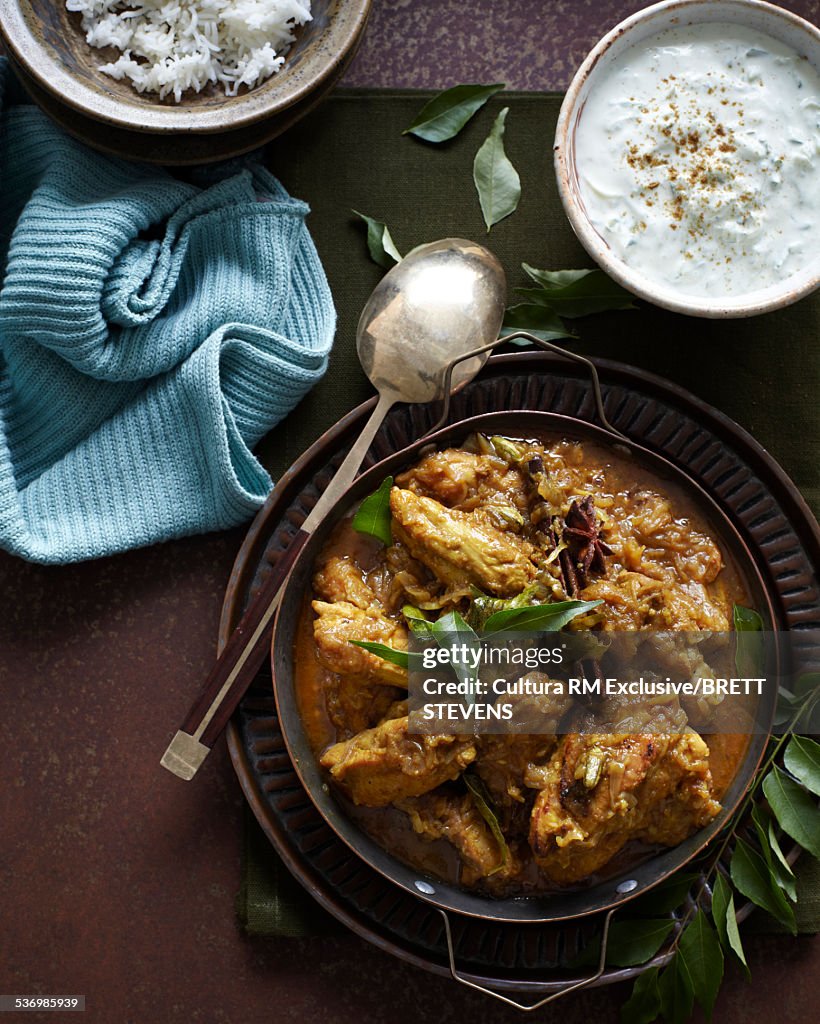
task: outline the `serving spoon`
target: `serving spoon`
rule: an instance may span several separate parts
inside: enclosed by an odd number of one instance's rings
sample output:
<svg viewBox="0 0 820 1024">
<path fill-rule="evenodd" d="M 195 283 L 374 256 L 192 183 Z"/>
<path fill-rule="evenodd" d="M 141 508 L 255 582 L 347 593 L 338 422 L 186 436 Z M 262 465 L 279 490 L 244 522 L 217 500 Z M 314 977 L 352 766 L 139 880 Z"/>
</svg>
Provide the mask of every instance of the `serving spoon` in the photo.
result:
<svg viewBox="0 0 820 1024">
<path fill-rule="evenodd" d="M 193 778 L 269 653 L 272 624 L 286 578 L 300 550 L 324 518 L 351 485 L 386 414 L 396 402 L 421 403 L 443 399 L 453 389 L 471 380 L 483 366 L 500 331 L 506 302 L 506 279 L 497 257 L 476 243 L 454 237 L 417 247 L 386 274 L 373 291 L 362 312 L 357 329 L 357 350 L 363 369 L 379 394 L 378 401 L 362 432 L 297 533 L 246 610 L 208 676 L 201 693 L 163 755 L 161 765 L 186 781 Z M 486 345 L 487 350 L 453 365 L 454 361 Z"/>
</svg>

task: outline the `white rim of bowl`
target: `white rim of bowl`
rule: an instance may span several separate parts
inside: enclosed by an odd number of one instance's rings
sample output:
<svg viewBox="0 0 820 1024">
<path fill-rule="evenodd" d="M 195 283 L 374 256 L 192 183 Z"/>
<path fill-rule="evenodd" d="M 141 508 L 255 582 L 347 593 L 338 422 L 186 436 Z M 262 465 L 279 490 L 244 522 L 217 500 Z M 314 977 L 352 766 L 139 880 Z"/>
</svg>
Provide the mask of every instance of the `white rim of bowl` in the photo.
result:
<svg viewBox="0 0 820 1024">
<path fill-rule="evenodd" d="M 765 17 L 775 17 L 804 32 L 820 55 L 820 29 L 796 14 L 762 0 L 663 0 L 628 17 L 603 36 L 588 54 L 571 81 L 560 110 L 554 141 L 554 165 L 560 199 L 573 230 L 589 255 L 617 282 L 640 298 L 670 311 L 707 318 L 732 318 L 756 315 L 785 307 L 804 297 L 820 287 L 820 266 L 799 286 L 777 292 L 769 297 L 741 304 L 738 300 L 728 304 L 726 298 L 714 299 L 694 297 L 688 299 L 654 284 L 615 255 L 602 237 L 592 226 L 583 208 L 573 181 L 577 180 L 572 154 L 570 126 L 575 116 L 579 95 L 594 69 L 613 43 L 636 27 L 670 11 L 692 12 L 705 7 L 726 7 L 727 21 L 735 20 L 732 9 L 755 9 Z M 765 290 L 745 293 L 751 297 Z M 764 291 L 772 291 L 780 286 L 774 285 Z"/>
<path fill-rule="evenodd" d="M 34 81 L 64 105 L 87 117 L 135 132 L 148 134 L 195 133 L 207 134 L 233 131 L 272 116 L 302 100 L 324 82 L 359 39 L 370 12 L 371 0 L 362 0 L 355 14 L 349 11 L 340 21 L 335 14 L 330 20 L 327 44 L 330 53 L 316 76 L 296 87 L 282 106 L 277 103 L 275 89 L 276 73 L 252 90 L 209 107 L 188 108 L 181 106 L 127 104 L 124 100 L 110 98 L 69 74 L 30 30 L 19 0 L 0 0 L 0 35 L 12 57 Z M 137 123 L 143 109 L 148 122 Z M 226 114 L 230 110 L 230 121 L 226 125 Z M 266 86 L 271 95 L 266 103 Z M 52 0 L 59 5 L 66 0 Z"/>
</svg>

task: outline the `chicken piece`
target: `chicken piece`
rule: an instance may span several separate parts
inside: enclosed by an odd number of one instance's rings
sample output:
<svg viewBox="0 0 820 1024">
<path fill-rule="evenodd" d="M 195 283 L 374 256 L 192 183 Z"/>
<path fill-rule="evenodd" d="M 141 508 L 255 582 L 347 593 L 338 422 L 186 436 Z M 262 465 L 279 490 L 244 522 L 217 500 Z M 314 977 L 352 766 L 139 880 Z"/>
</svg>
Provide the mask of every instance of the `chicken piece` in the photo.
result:
<svg viewBox="0 0 820 1024">
<path fill-rule="evenodd" d="M 386 806 L 404 798 L 419 796 L 458 776 L 475 759 L 476 750 L 473 740 L 449 735 L 409 735 L 408 730 L 408 716 L 390 719 L 345 741 L 332 745 L 319 761 L 356 804 L 374 807 Z"/>
<path fill-rule="evenodd" d="M 533 766 L 547 764 L 557 744 L 557 738 L 552 735 L 510 735 L 483 735 L 478 738 L 478 754 L 475 770 L 485 784 L 496 806 L 502 808 L 512 802 L 523 804 L 526 799 L 526 789 L 525 778 Z"/>
<path fill-rule="evenodd" d="M 325 683 L 325 705 L 328 716 L 336 732 L 337 739 L 347 739 L 381 722 L 387 716 L 395 717 L 392 713 L 402 695 L 401 689 L 387 685 L 383 681 L 370 682 L 351 676 L 332 676 Z M 407 714 L 406 707 L 399 714 Z"/>
<path fill-rule="evenodd" d="M 637 839 L 673 846 L 717 815 L 721 806 L 712 798 L 712 783 L 708 761 L 709 749 L 699 735 L 691 731 L 676 735 L 567 735 L 554 755 L 546 774 L 546 784 L 537 796 L 531 816 L 530 843 L 538 865 L 549 879 L 559 884 L 571 884 L 599 871 L 630 840 Z"/>
<path fill-rule="evenodd" d="M 481 477 L 485 475 L 484 457 L 459 449 L 448 449 L 435 452 L 422 459 L 419 464 L 396 479 L 397 486 L 437 500 L 449 507 L 459 505 L 475 495 Z"/>
<path fill-rule="evenodd" d="M 587 585 L 578 596 L 584 600 L 603 600 L 607 607 L 603 625 L 604 630 L 623 631 L 646 629 L 698 632 L 703 630 L 728 631 L 730 627 L 726 612 L 714 602 L 705 586 L 698 582 L 679 583 L 672 579 L 661 577 L 657 578 L 638 572 L 623 570 L 612 578 L 597 579 Z"/>
<path fill-rule="evenodd" d="M 350 559 L 334 555 L 327 559 L 315 574 L 313 581 L 313 589 L 318 598 L 328 602 L 347 602 L 363 610 L 374 607 L 379 611 L 381 606 L 373 589 L 368 585 L 360 568 Z"/>
<path fill-rule="evenodd" d="M 678 737 L 667 753 L 657 772 L 650 774 L 646 784 L 647 806 L 640 838 L 646 842 L 668 846 L 677 845 L 698 829 L 709 823 L 722 810 L 719 801 L 714 797 L 715 789 L 709 766 L 709 748 L 701 736 L 690 730 Z"/>
<path fill-rule="evenodd" d="M 354 645 L 352 641 L 379 642 L 400 651 L 406 651 L 408 644 L 407 630 L 404 626 L 386 617 L 373 608 L 364 610 L 347 601 L 328 602 L 314 601 L 311 608 L 318 614 L 314 624 L 314 637 L 319 661 L 327 668 L 342 675 L 351 675 L 364 680 L 407 688 L 407 670 Z"/>
<path fill-rule="evenodd" d="M 388 567 L 394 574 L 392 578 L 400 600 L 393 602 L 399 607 L 408 601 L 417 608 L 423 610 L 439 610 L 454 606 L 465 597 L 472 595 L 474 589 L 466 585 L 448 588 L 437 579 L 425 565 L 413 558 L 403 544 L 396 542 L 387 550 L 386 556 Z"/>
<path fill-rule="evenodd" d="M 536 571 L 522 544 L 516 544 L 501 531 L 469 514 L 448 509 L 434 500 L 394 486 L 390 498 L 394 536 L 407 547 L 413 557 L 428 567 L 442 582 L 452 585 L 475 585 L 498 596 L 511 596 L 523 590 Z"/>
<path fill-rule="evenodd" d="M 408 716 L 408 699 L 397 700 L 387 706 L 382 717 L 379 718 L 378 724 L 391 720 Z"/>
<path fill-rule="evenodd" d="M 506 834 L 523 837 L 527 835 L 530 815 L 534 794 L 526 785 L 524 781 L 528 774 L 547 764 L 557 744 L 557 739 L 551 735 L 512 735 L 484 735 L 477 738 L 478 753 L 474 769 L 484 784 L 491 799 L 501 827 Z"/>
<path fill-rule="evenodd" d="M 471 511 L 482 506 L 495 504 L 510 505 L 522 511 L 526 511 L 526 498 L 520 474 L 498 456 L 482 455 L 459 449 L 448 449 L 430 454 L 414 468 L 395 478 L 398 486 L 438 501 L 449 508 L 456 508 L 462 511 Z"/>
<path fill-rule="evenodd" d="M 687 519 L 675 518 L 669 499 L 651 491 L 641 490 L 632 495 L 632 507 L 630 519 L 635 542 L 642 547 L 645 561 L 671 565 L 680 583 L 692 581 L 703 584 L 711 582 L 717 577 L 723 567 L 722 555 L 714 540 L 696 530 Z"/>
<path fill-rule="evenodd" d="M 457 794 L 444 791 L 434 791 L 421 796 L 401 801 L 396 805 L 409 816 L 414 832 L 431 841 L 444 838 L 458 851 L 462 864 L 460 881 L 466 885 L 471 885 L 483 878 L 498 874 L 509 874 L 511 863 L 509 856 L 506 863 L 498 843 L 469 793 Z"/>
</svg>

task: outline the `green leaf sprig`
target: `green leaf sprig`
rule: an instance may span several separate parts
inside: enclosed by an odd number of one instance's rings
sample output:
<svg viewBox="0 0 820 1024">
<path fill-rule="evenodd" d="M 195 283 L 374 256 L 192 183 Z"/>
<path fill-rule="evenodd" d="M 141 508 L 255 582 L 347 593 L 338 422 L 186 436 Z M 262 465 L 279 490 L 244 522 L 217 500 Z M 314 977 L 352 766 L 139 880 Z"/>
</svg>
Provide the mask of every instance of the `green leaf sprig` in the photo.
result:
<svg viewBox="0 0 820 1024">
<path fill-rule="evenodd" d="M 385 269 L 389 269 L 401 261 L 402 257 L 399 252 L 385 223 L 360 212 L 355 209 L 351 211 L 367 225 L 367 244 L 369 253 L 373 261 Z"/>
<path fill-rule="evenodd" d="M 600 605 L 601 601 L 568 601 L 530 605 L 514 605 L 514 598 L 507 603 L 492 599 L 495 605 L 508 603 L 512 606 L 492 612 L 483 624 L 483 635 L 491 635 L 506 631 L 535 631 L 552 632 L 559 631 L 575 618 L 588 612 Z M 419 639 L 433 641 L 446 648 L 451 646 L 454 634 L 462 637 L 472 651 L 481 647 L 481 637 L 456 609 L 448 612 L 435 621 L 428 620 L 420 610 L 411 605 L 404 605 L 403 613 L 409 629 Z M 365 505 L 386 487 L 389 496 L 388 480 L 392 485 L 392 478 L 387 478 L 376 492 L 363 502 L 354 519 L 354 528 L 358 516 L 364 512 L 359 528 L 362 532 L 373 533 L 374 519 L 379 516 L 383 503 L 374 500 L 366 510 Z M 377 642 L 363 641 L 351 641 L 356 645 L 403 667 L 409 666 L 408 654 Z M 469 665 L 462 666 L 454 661 L 452 666 L 458 676 L 462 669 L 472 671 Z M 480 600 L 479 596 L 474 599 L 474 603 Z M 465 695 L 465 701 L 469 701 L 469 696 Z"/>
<path fill-rule="evenodd" d="M 472 651 L 479 651 L 482 645 L 479 637 L 458 611 L 454 610 L 447 613 L 431 624 L 431 635 L 442 648 L 449 648 L 452 643 L 453 634 L 460 636 Z M 473 670 L 468 664 L 464 664 L 455 657 L 449 665 L 459 681 L 471 674 Z M 461 696 L 465 704 L 475 704 L 475 696 L 468 692 Z"/>
<path fill-rule="evenodd" d="M 820 859 L 820 810 L 815 798 L 820 795 L 820 744 L 794 732 L 820 701 L 820 687 L 815 679 L 815 688 L 805 691 L 785 733 L 772 745 L 764 764 L 731 821 L 691 905 L 697 908 L 686 913 L 671 948 L 672 957 L 664 968 L 651 967 L 636 980 L 631 996 L 620 1012 L 623 1024 L 649 1024 L 660 1017 L 673 1024 L 685 1022 L 697 1000 L 709 1019 L 722 978 L 725 957 L 732 957 L 749 976 L 749 970 L 739 932 L 735 910 L 734 889 L 782 922 L 793 934 L 796 930 L 793 906 L 797 896 L 793 872 L 779 844 L 776 824 L 809 853 Z M 737 833 L 748 821 L 749 810 L 761 853 Z M 711 916 L 714 930 L 700 904 L 704 889 L 712 879 Z M 734 619 L 755 632 L 755 613 L 738 608 Z M 720 866 L 729 844 L 734 843 L 727 880 Z M 753 800 L 761 787 L 771 810 L 772 818 Z M 616 965 L 621 958 L 618 942 L 606 958 Z M 782 750 L 786 772 L 774 764 Z"/>
<path fill-rule="evenodd" d="M 528 302 L 549 307 L 561 316 L 572 319 L 606 311 L 635 309 L 634 295 L 618 284 L 599 269 L 564 270 L 552 271 L 537 269 L 526 263 L 522 263 L 522 269 L 538 287 L 531 289 L 516 289 Z"/>
<path fill-rule="evenodd" d="M 456 136 L 492 95 L 501 91 L 506 87 L 504 83 L 486 84 L 461 84 L 441 92 L 424 105 L 412 123 L 404 130 L 403 134 L 411 134 L 428 142 L 440 143 Z"/>
<path fill-rule="evenodd" d="M 501 333 L 501 337 L 523 330 L 545 341 L 552 341 L 564 339 L 577 339 L 578 335 L 564 323 L 560 316 L 547 305 L 531 303 L 521 303 L 506 307 Z M 530 344 L 525 339 L 514 339 L 513 344 L 523 345 Z"/>
<path fill-rule="evenodd" d="M 392 533 L 391 526 L 392 518 L 390 508 L 390 494 L 393 484 L 393 476 L 388 476 L 383 480 L 378 489 L 363 500 L 352 519 L 352 528 L 358 532 L 375 537 L 386 546 L 392 545 Z"/>
<path fill-rule="evenodd" d="M 763 621 L 760 615 L 754 610 L 735 604 L 733 610 L 733 624 L 736 635 L 736 668 L 741 676 L 756 676 L 762 669 L 765 652 L 765 643 L 762 635 L 763 627 Z"/>
<path fill-rule="evenodd" d="M 524 330 L 546 341 L 578 337 L 564 321 L 606 311 L 635 309 L 634 296 L 598 269 L 564 270 L 551 271 L 538 269 L 522 262 L 523 271 L 537 287 L 514 289 L 525 300 L 507 308 L 502 329 L 502 335 Z M 525 345 L 527 340 L 521 339 L 514 343 Z"/>
<path fill-rule="evenodd" d="M 561 630 L 573 619 L 590 611 L 602 604 L 602 600 L 588 601 L 576 601 L 572 600 L 498 610 L 488 617 L 484 625 L 485 635 L 503 631 L 534 631 L 553 632 Z"/>
<path fill-rule="evenodd" d="M 408 651 L 402 651 L 380 642 L 351 640 L 350 643 L 367 651 L 386 661 L 398 666 L 409 670 L 410 654 Z"/>
<path fill-rule="evenodd" d="M 499 113 L 489 134 L 476 154 L 473 166 L 473 175 L 485 224 L 489 233 L 493 226 L 514 212 L 518 206 L 521 194 L 520 178 L 515 168 L 507 156 L 504 146 L 505 123 L 510 108 L 505 107 Z"/>
<path fill-rule="evenodd" d="M 427 639 L 433 636 L 432 628 L 433 624 L 424 614 L 420 609 L 408 604 L 403 606 L 402 612 L 409 628 L 413 634 L 421 639 Z"/>
<path fill-rule="evenodd" d="M 507 866 L 510 862 L 510 850 L 488 792 L 480 777 L 470 772 L 464 772 L 462 777 L 469 791 L 476 809 L 489 827 L 493 836 L 498 844 L 501 855 L 501 863 L 489 874 L 493 874 Z"/>
</svg>

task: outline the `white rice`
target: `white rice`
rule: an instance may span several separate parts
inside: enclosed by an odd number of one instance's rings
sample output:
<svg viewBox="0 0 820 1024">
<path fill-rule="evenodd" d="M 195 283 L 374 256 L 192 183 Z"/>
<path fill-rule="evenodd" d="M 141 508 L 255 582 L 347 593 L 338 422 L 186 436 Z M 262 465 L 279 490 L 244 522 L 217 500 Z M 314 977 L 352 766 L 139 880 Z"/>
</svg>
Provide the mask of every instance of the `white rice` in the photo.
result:
<svg viewBox="0 0 820 1024">
<path fill-rule="evenodd" d="M 122 56 L 98 69 L 118 80 L 128 78 L 137 91 L 157 92 L 162 99 L 171 94 L 177 103 L 189 88 L 198 92 L 209 83 L 220 83 L 226 95 L 235 96 L 241 84 L 251 88 L 270 77 L 285 62 L 281 53 L 293 42 L 293 29 L 311 19 L 309 0 L 137 0 L 66 0 L 67 10 L 80 13 L 87 41 L 93 47 L 115 46 Z"/>
</svg>

